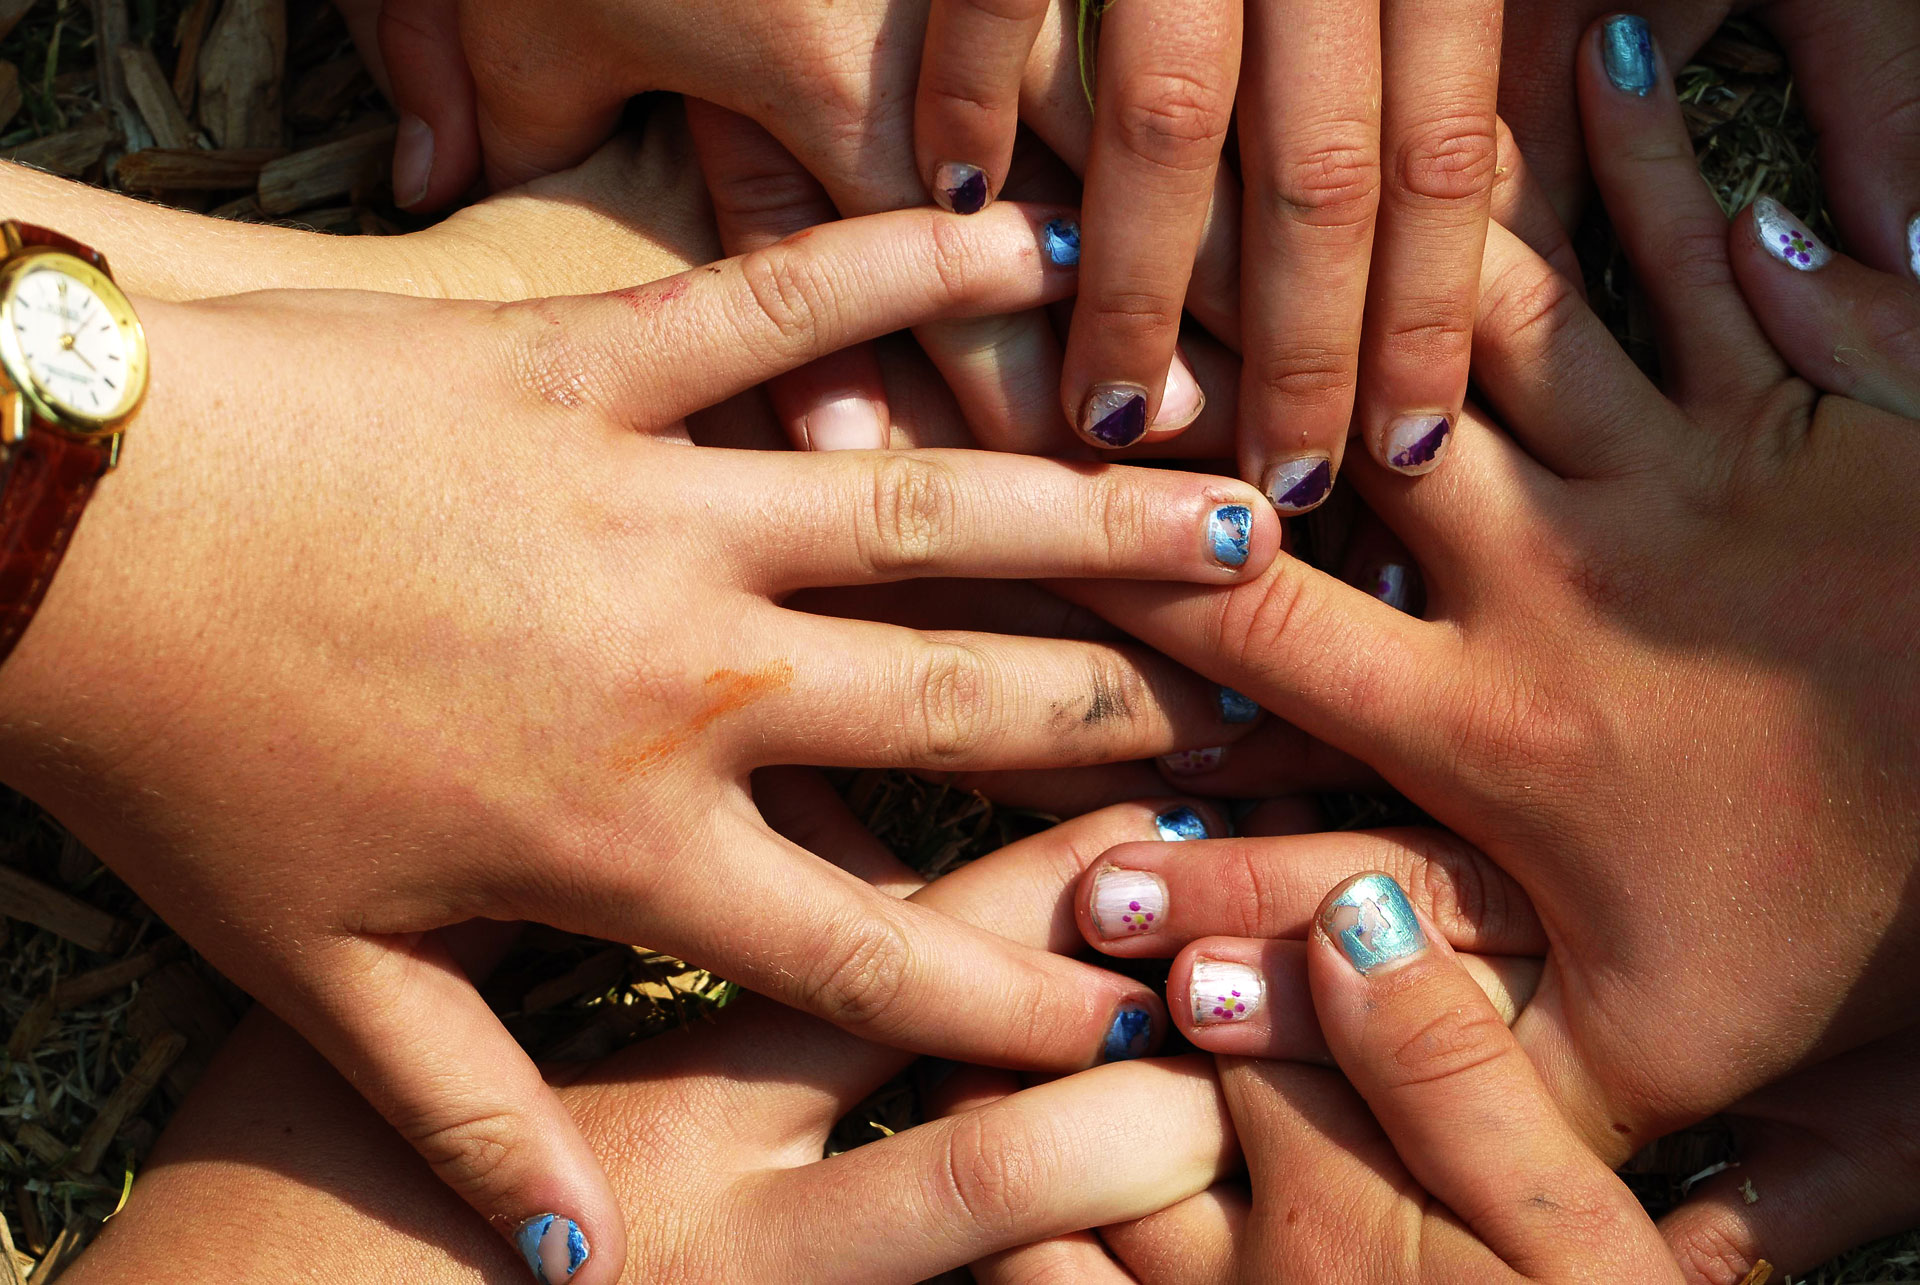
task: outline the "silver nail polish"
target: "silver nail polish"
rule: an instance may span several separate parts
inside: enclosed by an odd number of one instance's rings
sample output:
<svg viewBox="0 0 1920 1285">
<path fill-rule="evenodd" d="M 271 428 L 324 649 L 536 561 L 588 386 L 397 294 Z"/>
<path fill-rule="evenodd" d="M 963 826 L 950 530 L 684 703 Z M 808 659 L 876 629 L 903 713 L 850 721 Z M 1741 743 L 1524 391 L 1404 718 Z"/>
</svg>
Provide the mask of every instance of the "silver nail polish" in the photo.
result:
<svg viewBox="0 0 1920 1285">
<path fill-rule="evenodd" d="M 1093 925 L 1103 939 L 1112 940 L 1151 932 L 1164 922 L 1167 894 L 1164 883 L 1156 876 L 1145 872 L 1112 868 L 1096 874 L 1090 908 Z"/>
<path fill-rule="evenodd" d="M 1426 948 L 1426 938 L 1401 887 L 1387 875 L 1371 874 L 1355 880 L 1334 900 L 1322 918 L 1324 928 L 1359 973 L 1366 974 L 1381 966 L 1415 955 Z"/>
<path fill-rule="evenodd" d="M 1655 83 L 1655 61 L 1650 33 L 1645 20 L 1635 15 L 1618 15 L 1607 20 L 1604 26 L 1602 40 L 1603 64 L 1609 80 L 1620 91 L 1642 97 L 1648 96 Z"/>
<path fill-rule="evenodd" d="M 1773 257 L 1799 271 L 1816 271 L 1831 261 L 1832 253 L 1799 219 L 1773 198 L 1762 196 L 1753 202 L 1754 225 L 1761 244 Z"/>
<path fill-rule="evenodd" d="M 1408 610 L 1410 574 L 1407 566 L 1390 563 L 1382 566 L 1376 571 L 1371 591 L 1376 598 L 1400 611 Z"/>
<path fill-rule="evenodd" d="M 578 1225 L 571 1220 L 554 1214 L 543 1214 L 527 1219 L 515 1230 L 514 1241 L 535 1279 L 545 1285 L 565 1285 L 589 1259 L 591 1251 Z"/>
<path fill-rule="evenodd" d="M 1190 968 L 1189 994 L 1192 1019 L 1196 1027 L 1245 1021 L 1261 1009 L 1265 994 L 1264 978 L 1256 969 L 1234 962 L 1195 959 Z"/>
<path fill-rule="evenodd" d="M 1425 474 L 1437 466 L 1449 445 L 1452 429 L 1451 418 L 1448 414 L 1428 412 L 1402 415 L 1389 423 L 1385 439 L 1387 464 L 1396 471 L 1411 475 Z"/>
</svg>

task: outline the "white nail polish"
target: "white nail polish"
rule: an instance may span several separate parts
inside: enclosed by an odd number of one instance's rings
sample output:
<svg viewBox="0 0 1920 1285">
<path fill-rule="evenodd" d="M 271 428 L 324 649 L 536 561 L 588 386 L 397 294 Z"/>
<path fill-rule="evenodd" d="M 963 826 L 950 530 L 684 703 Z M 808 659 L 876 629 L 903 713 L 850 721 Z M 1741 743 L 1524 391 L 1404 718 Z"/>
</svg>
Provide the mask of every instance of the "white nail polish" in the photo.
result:
<svg viewBox="0 0 1920 1285">
<path fill-rule="evenodd" d="M 1753 202 L 1755 229 L 1762 245 L 1773 257 L 1799 271 L 1815 271 L 1829 263 L 1833 254 L 1800 220 L 1778 202 L 1770 197 L 1760 197 Z"/>
<path fill-rule="evenodd" d="M 1176 752 L 1162 757 L 1161 762 L 1170 773 L 1177 775 L 1195 775 L 1216 770 L 1224 759 L 1224 747 L 1210 747 L 1199 749 Z"/>
<path fill-rule="evenodd" d="M 1114 868 L 1100 872 L 1095 879 L 1090 914 L 1095 928 L 1104 939 L 1111 940 L 1151 932 L 1164 921 L 1167 894 L 1165 886 L 1158 877 L 1146 872 Z"/>
<path fill-rule="evenodd" d="M 1189 989 L 1192 1019 L 1196 1026 L 1227 1024 L 1244 1021 L 1259 1011 L 1264 1001 L 1264 978 L 1257 970 L 1241 964 L 1221 961 L 1198 959 L 1191 965 Z"/>
<path fill-rule="evenodd" d="M 1403 474 L 1422 475 L 1437 467 L 1451 440 L 1451 417 L 1443 413 L 1426 412 L 1402 415 L 1389 423 L 1385 437 L 1385 455 L 1388 466 Z"/>
</svg>

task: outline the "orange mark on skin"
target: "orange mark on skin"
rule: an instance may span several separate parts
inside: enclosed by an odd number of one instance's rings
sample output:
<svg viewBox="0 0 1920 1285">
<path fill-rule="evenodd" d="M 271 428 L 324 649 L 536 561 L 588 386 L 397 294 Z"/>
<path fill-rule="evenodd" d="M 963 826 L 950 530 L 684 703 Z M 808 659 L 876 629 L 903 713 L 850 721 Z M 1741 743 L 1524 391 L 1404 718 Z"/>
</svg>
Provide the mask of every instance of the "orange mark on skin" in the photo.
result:
<svg viewBox="0 0 1920 1285">
<path fill-rule="evenodd" d="M 722 669 L 713 672 L 705 678 L 706 703 L 685 722 L 644 743 L 635 752 L 617 756 L 613 765 L 622 773 L 632 774 L 680 753 L 717 720 L 790 688 L 793 677 L 793 667 L 790 662 L 778 661 L 751 672 Z"/>
</svg>

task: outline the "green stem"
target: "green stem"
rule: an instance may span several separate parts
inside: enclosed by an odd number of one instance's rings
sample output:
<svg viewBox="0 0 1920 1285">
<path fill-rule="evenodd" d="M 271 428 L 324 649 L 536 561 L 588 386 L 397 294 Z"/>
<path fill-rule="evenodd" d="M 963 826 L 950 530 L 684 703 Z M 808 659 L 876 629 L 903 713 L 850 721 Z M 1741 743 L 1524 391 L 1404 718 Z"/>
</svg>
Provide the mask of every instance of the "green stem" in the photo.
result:
<svg viewBox="0 0 1920 1285">
<path fill-rule="evenodd" d="M 1098 40 L 1101 21 L 1104 14 L 1117 0 L 1078 0 L 1078 52 L 1081 83 L 1090 110 L 1094 107 Z"/>
</svg>

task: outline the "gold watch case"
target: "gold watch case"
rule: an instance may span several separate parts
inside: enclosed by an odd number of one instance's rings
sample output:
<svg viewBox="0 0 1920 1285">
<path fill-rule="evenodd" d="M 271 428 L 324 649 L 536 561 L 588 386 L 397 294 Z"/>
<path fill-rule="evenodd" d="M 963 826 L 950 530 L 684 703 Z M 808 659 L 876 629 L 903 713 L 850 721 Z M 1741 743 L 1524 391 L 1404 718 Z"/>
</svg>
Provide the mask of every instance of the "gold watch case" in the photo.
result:
<svg viewBox="0 0 1920 1285">
<path fill-rule="evenodd" d="M 56 249 L 35 247 L 20 250 L 0 266 L 0 369 L 11 389 L 0 389 L 0 441 L 10 446 L 24 440 L 31 418 L 37 418 L 66 435 L 89 440 L 116 439 L 121 426 L 137 411 L 148 387 L 149 357 L 145 333 L 126 296 L 106 273 L 83 260 Z M 89 416 L 57 404 L 36 378 L 19 345 L 12 314 L 18 285 L 30 273 L 43 270 L 54 270 L 86 286 L 98 298 L 122 336 L 127 354 L 126 386 L 118 403 L 103 414 Z"/>
</svg>

